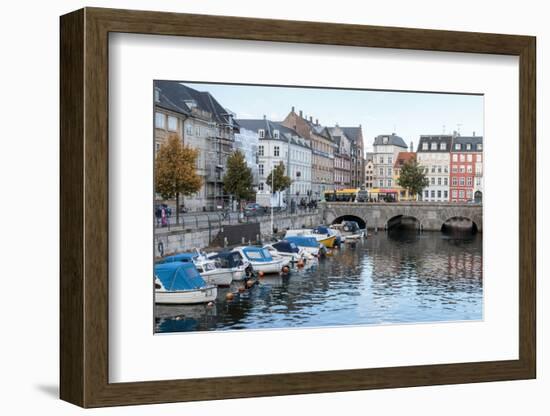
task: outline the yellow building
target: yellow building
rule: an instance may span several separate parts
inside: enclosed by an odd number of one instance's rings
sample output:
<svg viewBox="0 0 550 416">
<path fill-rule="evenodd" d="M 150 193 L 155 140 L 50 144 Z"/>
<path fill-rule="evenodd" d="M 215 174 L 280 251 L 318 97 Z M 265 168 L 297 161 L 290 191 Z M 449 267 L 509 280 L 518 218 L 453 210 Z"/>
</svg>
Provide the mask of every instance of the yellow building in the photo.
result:
<svg viewBox="0 0 550 416">
<path fill-rule="evenodd" d="M 417 201 L 417 195 L 409 195 L 409 191 L 399 186 L 398 181 L 400 175 L 401 169 L 404 164 L 412 160 L 416 160 L 416 152 L 399 152 L 395 161 L 393 169 L 393 183 L 395 184 L 394 188 L 397 192 L 397 197 L 398 201 Z"/>
</svg>

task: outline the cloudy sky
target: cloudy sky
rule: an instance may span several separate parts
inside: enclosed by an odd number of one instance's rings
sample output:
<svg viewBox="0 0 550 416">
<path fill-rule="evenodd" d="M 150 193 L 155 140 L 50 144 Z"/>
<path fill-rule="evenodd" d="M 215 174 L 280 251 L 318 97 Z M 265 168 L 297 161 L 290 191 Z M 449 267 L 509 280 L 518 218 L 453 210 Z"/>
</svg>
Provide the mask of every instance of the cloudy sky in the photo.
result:
<svg viewBox="0 0 550 416">
<path fill-rule="evenodd" d="M 264 114 L 273 121 L 282 121 L 294 105 L 297 113 L 301 109 L 304 115 L 319 120 L 320 124 L 331 126 L 337 123 L 341 126 L 362 126 L 367 151 L 371 150 L 374 137 L 380 134 L 395 133 L 403 138 L 408 145 L 413 140 L 415 151 L 420 134 L 431 134 L 452 133 L 455 129 L 463 135 L 483 135 L 483 96 L 477 95 L 361 90 L 327 89 L 268 86 L 260 86 L 194 83 L 185 82 L 186 85 L 201 91 L 208 91 L 225 107 L 236 113 L 238 118 L 262 118 Z"/>
</svg>

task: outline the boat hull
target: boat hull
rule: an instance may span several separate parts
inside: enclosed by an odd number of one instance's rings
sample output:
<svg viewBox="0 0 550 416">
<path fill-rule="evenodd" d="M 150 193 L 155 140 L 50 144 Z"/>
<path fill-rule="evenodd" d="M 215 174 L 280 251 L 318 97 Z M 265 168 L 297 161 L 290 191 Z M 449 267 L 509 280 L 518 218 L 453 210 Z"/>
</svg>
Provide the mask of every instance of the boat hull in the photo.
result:
<svg viewBox="0 0 550 416">
<path fill-rule="evenodd" d="M 250 262 L 254 271 L 257 272 L 262 272 L 268 274 L 273 273 L 277 273 L 281 272 L 283 267 L 289 265 L 289 260 L 281 258 L 282 259 L 277 259 L 272 261 L 266 262 L 256 262 L 252 261 Z"/>
<path fill-rule="evenodd" d="M 171 291 L 155 290 L 155 304 L 192 304 L 207 303 L 215 300 L 217 296 L 217 288 L 212 286 L 208 287 L 183 291 Z"/>
<path fill-rule="evenodd" d="M 319 243 L 323 244 L 326 248 L 333 248 L 335 244 L 336 238 L 336 236 L 330 236 L 326 237 L 318 238 Z"/>
<path fill-rule="evenodd" d="M 202 272 L 201 276 L 207 284 L 219 286 L 229 286 L 233 278 L 233 273 L 231 269 L 216 269 L 210 271 Z"/>
</svg>

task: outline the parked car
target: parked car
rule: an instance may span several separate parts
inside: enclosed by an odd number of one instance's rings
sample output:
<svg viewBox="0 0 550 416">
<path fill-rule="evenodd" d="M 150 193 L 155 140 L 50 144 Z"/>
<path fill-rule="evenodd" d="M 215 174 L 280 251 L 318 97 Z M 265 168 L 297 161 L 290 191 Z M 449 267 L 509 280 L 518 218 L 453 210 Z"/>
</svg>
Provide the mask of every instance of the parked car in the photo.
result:
<svg viewBox="0 0 550 416">
<path fill-rule="evenodd" d="M 266 212 L 266 208 L 257 203 L 250 203 L 245 206 L 245 207 L 244 211 L 246 216 L 259 215 L 263 214 Z"/>
</svg>

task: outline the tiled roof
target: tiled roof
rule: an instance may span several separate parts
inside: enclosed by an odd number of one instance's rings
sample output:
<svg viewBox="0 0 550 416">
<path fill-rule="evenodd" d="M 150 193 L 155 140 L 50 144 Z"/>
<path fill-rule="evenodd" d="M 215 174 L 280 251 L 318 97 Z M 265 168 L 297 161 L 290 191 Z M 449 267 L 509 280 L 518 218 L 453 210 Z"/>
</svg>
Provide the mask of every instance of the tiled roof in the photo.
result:
<svg viewBox="0 0 550 416">
<path fill-rule="evenodd" d="M 411 160 L 415 160 L 416 158 L 416 153 L 414 152 L 399 152 L 395 161 L 394 166 L 395 168 L 399 168 L 403 166 L 403 165 Z"/>
</svg>

